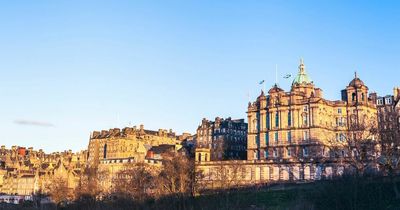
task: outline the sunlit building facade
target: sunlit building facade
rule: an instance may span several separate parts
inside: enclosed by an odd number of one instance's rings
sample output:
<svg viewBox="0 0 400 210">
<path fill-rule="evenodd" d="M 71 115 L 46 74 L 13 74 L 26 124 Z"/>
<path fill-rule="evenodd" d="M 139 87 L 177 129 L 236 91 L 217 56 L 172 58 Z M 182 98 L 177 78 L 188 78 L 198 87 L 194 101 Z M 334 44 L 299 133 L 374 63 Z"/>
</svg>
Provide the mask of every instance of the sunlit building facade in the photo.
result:
<svg viewBox="0 0 400 210">
<path fill-rule="evenodd" d="M 301 160 L 305 162 L 312 159 L 314 162 L 319 158 L 326 158 L 332 155 L 327 144 L 331 145 L 335 141 L 339 142 L 344 141 L 348 129 L 351 124 L 357 122 L 373 126 L 377 124 L 377 109 L 374 101 L 369 98 L 368 92 L 368 88 L 356 73 L 354 78 L 342 92 L 342 96 L 341 100 L 332 101 L 323 98 L 323 93 L 321 89 L 316 86 L 307 74 L 304 63 L 301 60 L 298 73 L 292 83 L 291 90 L 287 92 L 280 88 L 276 84 L 269 90 L 267 96 L 262 92 L 255 102 L 249 104 L 247 113 L 249 125 L 248 135 L 247 154 L 248 160 Z M 343 151 L 340 155 L 347 156 L 352 151 Z"/>
</svg>

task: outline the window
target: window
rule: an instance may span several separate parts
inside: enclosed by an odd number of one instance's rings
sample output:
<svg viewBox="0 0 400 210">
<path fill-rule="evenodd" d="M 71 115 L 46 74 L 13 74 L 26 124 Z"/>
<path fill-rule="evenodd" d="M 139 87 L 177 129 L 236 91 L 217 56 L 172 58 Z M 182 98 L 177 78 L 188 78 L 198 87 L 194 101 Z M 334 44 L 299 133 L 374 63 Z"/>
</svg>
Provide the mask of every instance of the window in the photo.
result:
<svg viewBox="0 0 400 210">
<path fill-rule="evenodd" d="M 361 100 L 364 101 L 365 97 L 364 93 L 362 93 L 361 96 Z"/>
<path fill-rule="evenodd" d="M 303 112 L 308 112 L 308 106 L 304 106 L 303 110 L 305 111 Z"/>
<path fill-rule="evenodd" d="M 279 114 L 277 111 L 275 114 L 275 127 L 279 127 Z"/>
<path fill-rule="evenodd" d="M 259 148 L 260 143 L 260 139 L 258 135 L 255 137 L 256 144 Z"/>
<path fill-rule="evenodd" d="M 339 140 L 343 142 L 345 139 L 345 137 L 343 133 L 340 133 L 340 139 Z"/>
<path fill-rule="evenodd" d="M 344 121 L 342 117 L 338 118 L 336 118 L 336 125 L 339 126 L 344 126 Z"/>
<path fill-rule="evenodd" d="M 254 155 L 253 153 L 254 156 L 254 159 L 258 159 L 257 151 L 254 151 Z"/>
<path fill-rule="evenodd" d="M 306 141 L 309 139 L 309 135 L 308 131 L 304 131 L 303 134 L 303 140 Z"/>
<path fill-rule="evenodd" d="M 106 159 L 107 157 L 107 144 L 105 144 L 103 150 L 103 158 Z"/>
<path fill-rule="evenodd" d="M 291 126 L 292 122 L 291 121 L 291 111 L 289 111 L 288 114 L 288 126 Z"/>
<path fill-rule="evenodd" d="M 378 105 L 383 105 L 383 99 L 378 99 L 377 102 Z"/>
<path fill-rule="evenodd" d="M 340 108 L 338 108 L 338 114 L 342 114 L 342 109 Z"/>
<path fill-rule="evenodd" d="M 266 118 L 266 125 L 267 129 L 270 129 L 270 115 L 271 114 L 267 113 Z"/>
<path fill-rule="evenodd" d="M 287 148 L 287 156 L 290 157 L 291 157 L 291 148 Z"/>
<path fill-rule="evenodd" d="M 274 148 L 273 151 L 273 155 L 274 157 L 278 157 L 278 152 L 276 148 Z"/>
<path fill-rule="evenodd" d="M 356 99 L 356 93 L 352 93 L 352 101 L 355 101 Z"/>
<path fill-rule="evenodd" d="M 278 132 L 275 132 L 275 144 L 278 144 Z"/>
<path fill-rule="evenodd" d="M 309 152 L 307 147 L 304 147 L 303 150 L 303 156 L 306 157 L 308 156 Z"/>
<path fill-rule="evenodd" d="M 267 158 L 268 158 L 268 154 L 269 156 L 268 151 L 269 150 L 265 150 L 264 153 L 264 157 Z"/>
<path fill-rule="evenodd" d="M 306 113 L 304 116 L 303 114 L 303 125 L 306 126 L 308 125 L 308 117 Z"/>
<path fill-rule="evenodd" d="M 385 100 L 385 104 L 390 105 L 391 105 L 392 101 L 391 98 L 386 98 Z"/>
<path fill-rule="evenodd" d="M 269 133 L 266 133 L 265 136 L 265 145 L 268 146 L 269 144 Z"/>
<path fill-rule="evenodd" d="M 288 131 L 287 136 L 287 140 L 290 145 L 292 139 L 291 132 L 292 131 Z"/>
</svg>

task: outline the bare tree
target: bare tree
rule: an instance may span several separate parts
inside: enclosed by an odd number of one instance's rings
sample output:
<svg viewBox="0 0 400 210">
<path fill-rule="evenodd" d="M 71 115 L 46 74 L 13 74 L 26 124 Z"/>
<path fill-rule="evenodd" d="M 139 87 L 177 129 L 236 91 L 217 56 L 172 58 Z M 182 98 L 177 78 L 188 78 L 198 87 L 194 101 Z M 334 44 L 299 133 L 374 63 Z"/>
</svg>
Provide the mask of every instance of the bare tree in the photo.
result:
<svg viewBox="0 0 400 210">
<path fill-rule="evenodd" d="M 128 165 L 126 169 L 119 172 L 115 178 L 113 178 L 114 186 L 113 191 L 119 195 L 124 197 L 131 198 L 138 201 L 143 201 L 152 196 L 154 192 L 155 187 L 155 183 L 154 181 L 155 177 L 154 173 L 156 169 L 144 163 L 136 163 L 138 164 Z"/>
<path fill-rule="evenodd" d="M 393 185 L 393 189 L 396 195 L 396 198 L 400 198 L 400 193 L 394 178 L 398 174 L 400 167 L 399 163 L 400 159 L 400 117 L 399 110 L 391 109 L 384 112 L 379 113 L 379 128 L 378 126 L 379 143 L 381 154 L 378 161 L 383 172 L 390 177 Z"/>
<path fill-rule="evenodd" d="M 93 201 L 91 202 L 96 202 L 104 192 L 100 182 L 106 176 L 106 172 L 98 170 L 97 168 L 87 167 L 81 172 L 79 184 L 76 190 L 75 191 L 75 196 L 77 199 L 84 200 L 82 199 Z"/>
<path fill-rule="evenodd" d="M 160 194 L 171 194 L 179 196 L 177 197 L 188 196 L 194 196 L 196 192 L 195 182 L 196 178 L 196 174 L 194 166 L 194 161 L 179 153 L 175 153 L 170 156 L 172 158 L 164 160 L 163 164 L 163 168 L 161 172 L 158 177 L 158 182 L 160 187 Z"/>
<path fill-rule="evenodd" d="M 352 119 L 348 124 L 346 129 L 340 132 L 336 133 L 335 137 L 329 137 L 326 147 L 330 149 L 330 157 L 336 161 L 341 162 L 350 166 L 354 171 L 356 176 L 360 176 L 364 175 L 367 170 L 374 168 L 375 164 L 376 154 L 377 150 L 376 149 L 377 142 L 375 132 L 376 134 L 376 125 L 373 120 L 369 120 L 365 118 L 361 120 L 357 119 Z"/>
<path fill-rule="evenodd" d="M 60 176 L 56 176 L 55 178 L 54 176 L 51 182 L 50 181 L 47 187 L 49 194 L 54 203 L 55 201 L 56 205 L 58 205 L 63 202 L 70 201 L 73 199 L 73 195 L 72 190 L 68 188 L 68 183 L 66 179 L 64 177 Z"/>
</svg>

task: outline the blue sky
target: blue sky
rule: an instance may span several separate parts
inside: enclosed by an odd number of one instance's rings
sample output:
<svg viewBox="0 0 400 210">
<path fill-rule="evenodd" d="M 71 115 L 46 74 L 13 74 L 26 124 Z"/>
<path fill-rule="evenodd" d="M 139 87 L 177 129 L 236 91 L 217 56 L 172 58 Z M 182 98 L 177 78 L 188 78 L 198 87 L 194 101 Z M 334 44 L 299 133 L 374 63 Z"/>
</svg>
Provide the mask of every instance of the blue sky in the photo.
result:
<svg viewBox="0 0 400 210">
<path fill-rule="evenodd" d="M 0 3 L 0 108 L 1 146 L 21 145 L 53 151 L 68 149 L 78 150 L 87 148 L 90 131 L 143 124 L 150 129 L 171 128 L 180 133 L 186 131 L 194 133 L 202 118 L 226 117 L 245 118 L 249 91 L 252 101 L 260 92 L 259 81 L 265 79 L 267 88 L 273 85 L 275 78 L 275 65 L 278 64 L 280 86 L 289 91 L 291 80 L 282 79 L 284 74 L 296 74 L 300 56 L 304 58 L 308 73 L 318 87 L 324 89 L 324 96 L 329 99 L 339 99 L 341 91 L 353 77 L 355 69 L 371 90 L 381 95 L 392 94 L 392 87 L 399 86 L 400 56 L 400 3 L 396 1 L 331 1 L 4 1 Z"/>
</svg>

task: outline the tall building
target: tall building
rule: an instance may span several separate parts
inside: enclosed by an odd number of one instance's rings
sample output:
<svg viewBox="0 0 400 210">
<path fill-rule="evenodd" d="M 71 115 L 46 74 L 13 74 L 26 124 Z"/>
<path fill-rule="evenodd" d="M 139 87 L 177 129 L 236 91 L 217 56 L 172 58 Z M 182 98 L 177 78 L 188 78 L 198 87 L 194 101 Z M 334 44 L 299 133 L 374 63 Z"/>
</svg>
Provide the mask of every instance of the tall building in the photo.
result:
<svg viewBox="0 0 400 210">
<path fill-rule="evenodd" d="M 201 124 L 197 129 L 197 148 L 206 148 L 210 149 L 211 160 L 236 159 L 246 159 L 247 126 L 243 119 L 233 119 L 229 118 L 225 119 L 217 117 L 216 116 L 215 121 L 210 121 L 204 118 Z"/>
<path fill-rule="evenodd" d="M 384 125 L 385 123 L 384 122 L 388 120 L 396 120 L 399 122 L 400 119 L 390 119 L 388 115 L 389 113 L 394 112 L 400 113 L 400 87 L 395 87 L 393 90 L 393 95 L 379 96 L 377 96 L 374 92 L 373 97 L 374 101 L 377 106 L 379 119 L 380 125 Z"/>
<path fill-rule="evenodd" d="M 293 80 L 290 91 L 286 92 L 276 84 L 269 90 L 266 96 L 263 91 L 254 103 L 249 103 L 247 114 L 249 125 L 248 135 L 247 154 L 248 160 L 286 160 L 290 162 L 290 160 L 314 161 L 331 156 L 328 145 L 333 141 L 344 141 L 346 133 L 353 122 L 373 125 L 377 123 L 377 110 L 374 101 L 368 97 L 368 88 L 360 78 L 356 74 L 344 90 L 341 91 L 342 96 L 341 100 L 332 101 L 323 98 L 323 93 L 321 89 L 317 87 L 307 74 L 305 66 L 301 59 L 298 69 L 298 74 Z M 345 156 L 350 155 L 351 151 L 342 151 L 341 156 Z"/>
</svg>

